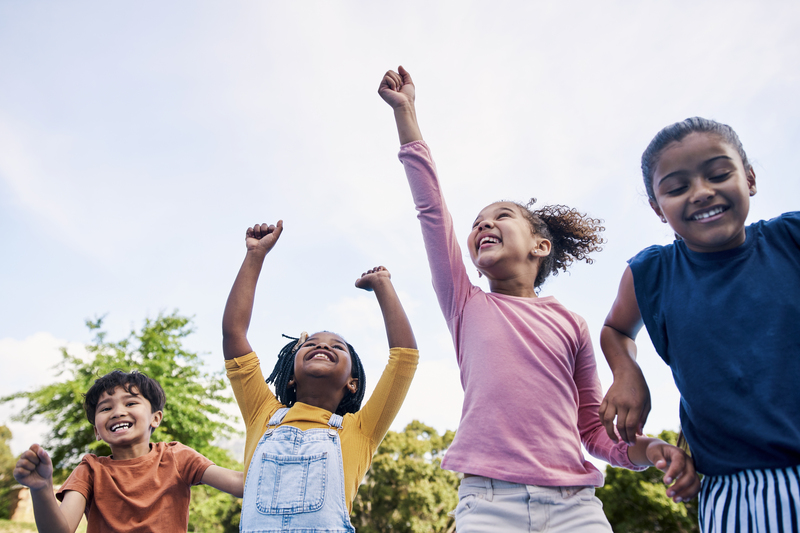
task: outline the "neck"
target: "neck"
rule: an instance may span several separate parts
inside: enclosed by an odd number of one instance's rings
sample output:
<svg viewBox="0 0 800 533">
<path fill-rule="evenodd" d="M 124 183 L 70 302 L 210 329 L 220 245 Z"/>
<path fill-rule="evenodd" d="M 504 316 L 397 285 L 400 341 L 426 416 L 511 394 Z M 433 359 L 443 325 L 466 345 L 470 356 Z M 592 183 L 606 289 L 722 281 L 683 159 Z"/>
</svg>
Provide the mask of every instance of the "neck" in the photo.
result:
<svg viewBox="0 0 800 533">
<path fill-rule="evenodd" d="M 508 279 L 489 279 L 489 284 L 490 292 L 495 293 L 518 297 L 533 298 L 539 297 L 538 296 L 529 276 L 526 276 Z"/>
<path fill-rule="evenodd" d="M 298 386 L 296 397 L 296 401 L 319 408 L 324 409 L 332 413 L 335 413 L 341 401 L 344 397 L 343 393 L 334 394 L 329 391 L 319 390 L 311 390 L 307 391 L 303 390 Z"/>
<path fill-rule="evenodd" d="M 150 444 L 149 440 L 147 442 L 139 443 L 135 443 L 130 445 L 120 446 L 111 446 L 112 456 L 112 460 L 128 460 L 137 458 L 145 455 L 150 452 Z"/>
</svg>

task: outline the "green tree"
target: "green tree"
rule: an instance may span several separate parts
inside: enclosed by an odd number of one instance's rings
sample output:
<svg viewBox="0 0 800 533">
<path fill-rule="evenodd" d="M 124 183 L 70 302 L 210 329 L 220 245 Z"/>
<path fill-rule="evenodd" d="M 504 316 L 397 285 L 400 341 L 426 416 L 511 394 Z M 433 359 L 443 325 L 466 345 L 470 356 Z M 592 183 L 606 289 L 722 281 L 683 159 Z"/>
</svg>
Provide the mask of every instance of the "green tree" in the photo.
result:
<svg viewBox="0 0 800 533">
<path fill-rule="evenodd" d="M 16 483 L 13 477 L 13 470 L 16 463 L 16 459 L 12 453 L 8 444 L 12 437 L 10 429 L 3 425 L 0 428 L 0 518 L 5 519 L 10 518 L 12 503 L 11 492 L 12 494 L 12 488 Z"/>
<path fill-rule="evenodd" d="M 409 533 L 452 532 L 455 526 L 453 518 L 448 515 L 458 502 L 457 489 L 459 481 L 459 474 L 441 469 L 440 464 L 444 453 L 451 443 L 455 434 L 449 430 L 440 436 L 436 430 L 417 421 L 413 421 L 401 432 L 389 432 L 379 447 L 365 481 L 360 488 L 353 509 L 352 523 L 360 533 L 396 532 Z"/>
<path fill-rule="evenodd" d="M 0 402 L 22 400 L 26 402 L 20 413 L 13 419 L 27 423 L 35 419 L 45 419 L 51 429 L 44 445 L 53 460 L 54 467 L 68 473 L 77 465 L 85 451 L 102 456 L 110 454 L 110 448 L 103 441 L 97 441 L 83 409 L 83 395 L 99 377 L 115 369 L 126 371 L 138 370 L 159 381 L 166 394 L 163 422 L 152 436 L 152 441 L 177 441 L 193 448 L 221 466 L 241 469 L 242 465 L 236 462 L 227 451 L 213 444 L 221 436 L 236 434 L 221 406 L 234 400 L 226 393 L 227 387 L 221 373 L 208 373 L 203 370 L 199 354 L 183 349 L 182 340 L 193 332 L 190 319 L 174 313 L 160 315 L 154 320 L 146 319 L 141 331 L 133 331 L 125 338 L 116 342 L 108 341 L 102 329 L 102 318 L 86 322 L 87 326 L 95 335 L 94 341 L 85 347 L 89 357 L 85 360 L 62 349 L 62 359 L 57 368 L 65 379 L 29 392 L 20 392 L 1 398 Z M 201 486 L 193 488 L 193 500 L 190 516 L 190 531 L 238 531 L 238 523 L 231 525 L 231 516 L 238 516 L 239 502 L 231 496 Z"/>
<path fill-rule="evenodd" d="M 606 467 L 605 485 L 596 491 L 598 498 L 603 502 L 606 515 L 615 533 L 638 533 L 661 532 L 678 533 L 699 531 L 696 499 L 686 503 L 677 504 L 667 497 L 663 480 L 663 472 L 654 467 L 641 472 L 635 472 L 621 468 Z M 677 433 L 670 431 L 663 431 L 658 437 L 675 445 L 677 439 Z"/>
</svg>

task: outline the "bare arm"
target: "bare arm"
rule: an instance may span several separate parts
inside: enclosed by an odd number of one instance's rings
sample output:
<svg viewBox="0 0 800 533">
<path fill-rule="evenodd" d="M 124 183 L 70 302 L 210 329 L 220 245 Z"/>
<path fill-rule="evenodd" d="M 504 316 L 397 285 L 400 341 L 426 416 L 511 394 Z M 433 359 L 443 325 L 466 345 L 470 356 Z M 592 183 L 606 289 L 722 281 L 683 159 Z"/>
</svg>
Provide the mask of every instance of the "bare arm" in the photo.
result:
<svg viewBox="0 0 800 533">
<path fill-rule="evenodd" d="M 202 478 L 201 482 L 214 488 L 240 498 L 243 497 L 244 473 L 213 465 L 211 465 L 206 470 Z"/>
<path fill-rule="evenodd" d="M 406 144 L 413 141 L 422 140 L 422 135 L 418 125 L 414 103 L 415 97 L 415 86 L 410 75 L 401 65 L 396 72 L 391 70 L 386 72 L 379 87 L 379 94 L 394 110 L 396 124 L 401 144 Z"/>
<path fill-rule="evenodd" d="M 379 266 L 364 273 L 356 282 L 356 287 L 375 292 L 384 320 L 388 341 L 390 348 L 417 348 L 415 338 L 409 321 L 391 281 L 391 275 L 385 267 Z"/>
<path fill-rule="evenodd" d="M 614 418 L 618 418 L 616 426 L 620 437 L 631 446 L 636 440 L 636 435 L 641 434 L 651 407 L 650 393 L 643 375 L 636 359 L 637 352 L 635 338 L 642 325 L 642 320 L 636 300 L 631 269 L 627 267 L 622 277 L 617 297 L 607 317 L 601 332 L 601 348 L 614 376 L 614 381 L 600 406 L 599 413 L 602 422 L 610 438 L 616 442 L 617 436 L 614 430 Z"/>
<path fill-rule="evenodd" d="M 242 356 L 252 351 L 247 336 L 252 313 L 256 286 L 265 257 L 274 246 L 283 230 L 283 223 L 280 219 L 276 225 L 258 224 L 247 230 L 246 237 L 247 254 L 236 278 L 227 301 L 223 316 L 223 352 L 226 360 Z"/>
<path fill-rule="evenodd" d="M 13 471 L 14 478 L 21 484 L 30 488 L 31 498 L 34 510 L 34 516 L 38 531 L 43 531 L 59 533 L 74 533 L 79 524 L 86 505 L 86 500 L 80 493 L 73 491 L 67 491 L 60 506 L 54 494 L 52 476 L 53 468 L 52 463 L 46 451 L 37 444 L 33 445 L 21 455 Z"/>
</svg>

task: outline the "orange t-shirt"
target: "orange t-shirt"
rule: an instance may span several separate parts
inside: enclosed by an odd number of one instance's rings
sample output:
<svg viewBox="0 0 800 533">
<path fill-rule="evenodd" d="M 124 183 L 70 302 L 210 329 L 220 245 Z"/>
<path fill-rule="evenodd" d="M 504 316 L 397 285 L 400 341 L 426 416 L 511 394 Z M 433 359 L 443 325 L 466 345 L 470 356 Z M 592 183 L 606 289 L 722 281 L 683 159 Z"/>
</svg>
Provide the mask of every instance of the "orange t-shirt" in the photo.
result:
<svg viewBox="0 0 800 533">
<path fill-rule="evenodd" d="M 61 501 L 66 491 L 76 491 L 86 498 L 87 533 L 125 532 L 130 533 L 186 533 L 188 526 L 190 487 L 200 483 L 206 469 L 214 463 L 191 448 L 176 442 L 166 443 L 151 443 L 151 451 L 143 456 L 128 460 L 114 460 L 110 457 L 98 457 L 93 454 L 86 454 L 55 496 Z"/>
</svg>

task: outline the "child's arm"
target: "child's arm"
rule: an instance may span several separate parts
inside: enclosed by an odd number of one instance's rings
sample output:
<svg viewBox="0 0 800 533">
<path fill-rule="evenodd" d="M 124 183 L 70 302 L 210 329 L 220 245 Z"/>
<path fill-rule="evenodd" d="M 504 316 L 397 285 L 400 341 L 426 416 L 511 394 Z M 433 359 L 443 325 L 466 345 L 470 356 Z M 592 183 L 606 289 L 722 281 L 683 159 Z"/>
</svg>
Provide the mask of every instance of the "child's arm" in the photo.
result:
<svg viewBox="0 0 800 533">
<path fill-rule="evenodd" d="M 384 320 L 387 337 L 390 348 L 417 348 L 415 338 L 409 321 L 391 281 L 391 275 L 385 267 L 379 266 L 364 273 L 355 282 L 356 287 L 375 292 Z"/>
<path fill-rule="evenodd" d="M 201 482 L 214 488 L 240 498 L 243 496 L 244 473 L 213 465 L 206 469 L 202 478 Z"/>
<path fill-rule="evenodd" d="M 20 484 L 30 488 L 35 520 L 38 531 L 74 533 L 78 526 L 86 506 L 86 499 L 79 493 L 75 491 L 67 491 L 60 506 L 54 494 L 52 476 L 53 468 L 51 460 L 45 450 L 37 444 L 33 445 L 21 455 L 13 472 L 14 477 Z"/>
<path fill-rule="evenodd" d="M 636 360 L 636 345 L 634 340 L 642 325 L 642 319 L 636 299 L 631 268 L 627 267 L 622 278 L 617 297 L 607 317 L 601 332 L 601 348 L 614 375 L 614 381 L 600 406 L 599 416 L 610 438 L 617 443 L 617 437 L 614 426 L 614 419 L 617 419 L 616 427 L 622 440 L 632 446 L 636 439 L 636 435 L 641 434 L 651 407 L 650 393 L 642 372 Z"/>
<path fill-rule="evenodd" d="M 628 456 L 632 463 L 641 466 L 655 466 L 665 472 L 664 482 L 667 486 L 666 494 L 676 502 L 692 500 L 698 494 L 700 487 L 700 479 L 695 470 L 693 460 L 681 449 L 656 438 L 639 436 L 636 440 L 636 445 L 628 448 Z"/>
<path fill-rule="evenodd" d="M 422 135 L 418 125 L 414 104 L 415 96 L 415 87 L 410 75 L 401 65 L 397 72 L 387 71 L 382 80 L 378 90 L 379 94 L 394 110 L 396 123 L 401 144 L 406 144 L 413 141 L 422 140 Z"/>
<path fill-rule="evenodd" d="M 265 258 L 277 242 L 283 230 L 283 223 L 280 219 L 276 225 L 260 224 L 248 229 L 246 233 L 246 244 L 247 250 L 245 259 L 236 278 L 227 301 L 223 316 L 223 351 L 225 359 L 231 359 L 251 353 L 252 349 L 247 339 L 247 333 L 251 318 L 257 281 Z"/>
</svg>

